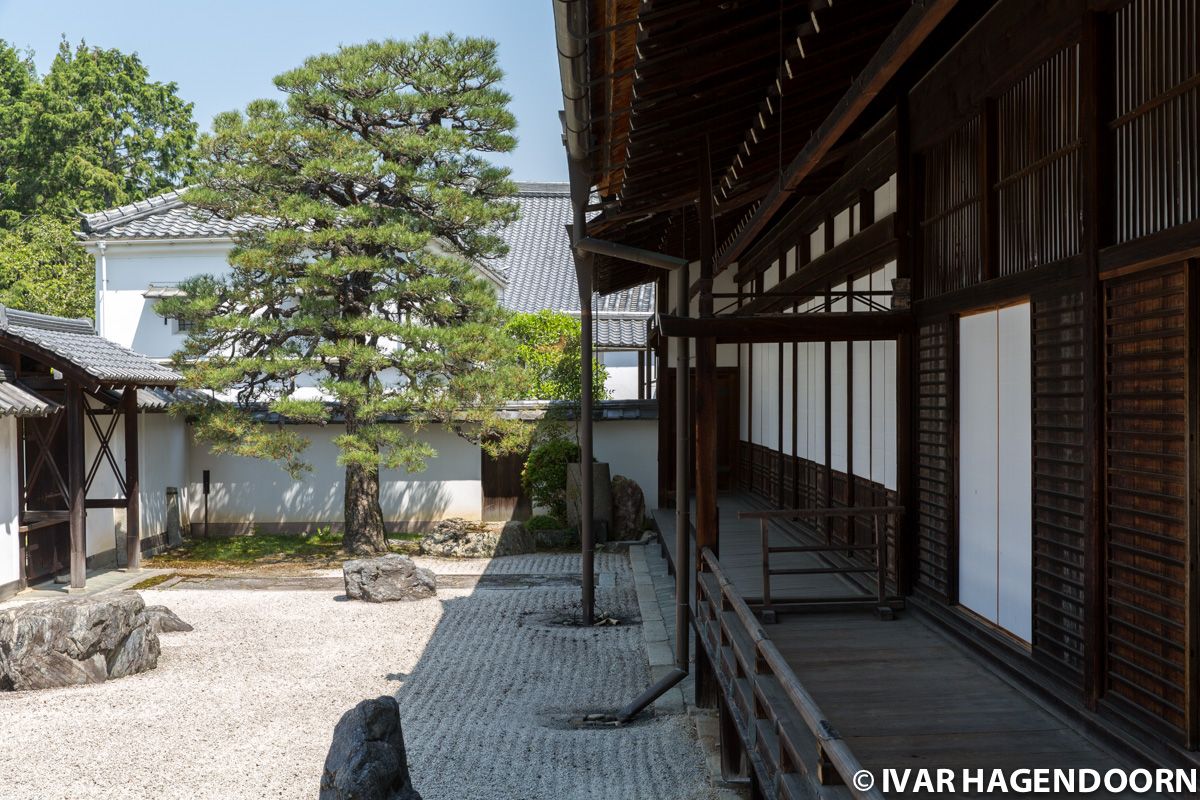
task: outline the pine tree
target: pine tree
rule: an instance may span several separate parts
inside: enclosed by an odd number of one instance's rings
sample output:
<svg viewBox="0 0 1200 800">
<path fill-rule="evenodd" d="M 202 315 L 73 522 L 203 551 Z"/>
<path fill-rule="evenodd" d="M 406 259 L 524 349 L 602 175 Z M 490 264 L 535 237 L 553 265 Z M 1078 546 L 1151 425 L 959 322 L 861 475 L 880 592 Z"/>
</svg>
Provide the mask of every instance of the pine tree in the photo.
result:
<svg viewBox="0 0 1200 800">
<path fill-rule="evenodd" d="M 263 425 L 262 410 L 303 423 L 345 422 L 336 440 L 345 470 L 345 547 L 355 555 L 384 552 L 386 543 L 379 493 L 380 468 L 420 469 L 437 454 L 418 434 L 423 425 L 440 424 L 496 453 L 520 446 L 525 426 L 498 413 L 498 406 L 519 393 L 522 377 L 494 290 L 472 263 L 504 253 L 499 231 L 519 213 L 508 171 L 488 163 L 487 154 L 509 152 L 516 144 L 493 41 L 424 35 L 412 41 L 371 42 L 316 56 L 274 80 L 287 102 L 261 100 L 215 119 L 213 133 L 202 140 L 197 186 L 188 193 L 189 202 L 225 218 L 252 217 L 260 222 L 237 239 L 226 278 L 200 277 L 185 284 L 186 296 L 163 303 L 161 313 L 193 322 L 193 332 L 177 357 L 191 386 L 210 389 L 238 402 L 194 408 L 197 435 L 216 450 L 278 460 L 295 475 L 307 468 L 302 455 L 309 442 L 294 426 Z M 313 378 L 324 397 L 297 395 L 297 383 Z"/>
</svg>

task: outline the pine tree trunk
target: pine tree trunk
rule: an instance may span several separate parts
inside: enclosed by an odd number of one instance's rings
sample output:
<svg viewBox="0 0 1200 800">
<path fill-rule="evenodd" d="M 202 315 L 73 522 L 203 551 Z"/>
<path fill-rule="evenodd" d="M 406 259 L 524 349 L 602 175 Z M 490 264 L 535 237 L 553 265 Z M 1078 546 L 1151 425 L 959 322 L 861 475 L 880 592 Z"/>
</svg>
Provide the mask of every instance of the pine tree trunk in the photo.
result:
<svg viewBox="0 0 1200 800">
<path fill-rule="evenodd" d="M 379 497 L 379 471 L 377 467 L 369 468 L 348 463 L 345 476 L 344 511 L 345 526 L 343 544 L 346 551 L 356 556 L 374 556 L 388 552 L 384 522 Z"/>
</svg>

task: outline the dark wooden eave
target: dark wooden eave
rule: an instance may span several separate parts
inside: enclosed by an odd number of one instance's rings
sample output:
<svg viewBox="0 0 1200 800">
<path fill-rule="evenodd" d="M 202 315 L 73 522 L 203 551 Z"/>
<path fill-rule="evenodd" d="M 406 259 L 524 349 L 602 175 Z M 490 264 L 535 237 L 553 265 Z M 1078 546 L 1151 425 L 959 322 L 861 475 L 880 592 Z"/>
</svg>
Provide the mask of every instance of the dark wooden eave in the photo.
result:
<svg viewBox="0 0 1200 800">
<path fill-rule="evenodd" d="M 659 330 L 667 337 L 713 338 L 719 343 L 819 342 L 891 340 L 912 330 L 913 320 L 909 311 L 887 311 L 883 312 L 834 312 L 783 314 L 762 314 L 750 317 L 737 316 L 685 317 L 666 315 L 659 318 Z"/>
</svg>

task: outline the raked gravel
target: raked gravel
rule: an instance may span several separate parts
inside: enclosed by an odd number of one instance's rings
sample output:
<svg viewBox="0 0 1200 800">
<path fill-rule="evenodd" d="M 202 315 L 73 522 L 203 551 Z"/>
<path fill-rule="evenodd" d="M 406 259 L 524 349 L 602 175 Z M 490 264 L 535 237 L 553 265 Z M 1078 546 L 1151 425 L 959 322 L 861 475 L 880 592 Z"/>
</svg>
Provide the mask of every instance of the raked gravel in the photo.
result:
<svg viewBox="0 0 1200 800">
<path fill-rule="evenodd" d="M 578 588 L 536 586 L 532 588 L 441 589 L 437 598 L 407 603 L 370 604 L 340 600 L 338 592 L 169 589 L 142 593 L 148 602 L 164 603 L 196 628 L 194 632 L 164 635 L 161 662 L 155 671 L 95 686 L 0 695 L 0 797 L 10 800 L 41 798 L 315 798 L 332 730 L 341 714 L 361 699 L 394 692 L 399 698 L 414 784 L 426 800 L 638 800 L 698 799 L 712 797 L 690 720 L 684 715 L 661 716 L 621 729 L 578 729 L 562 723 L 581 712 L 614 708 L 643 689 L 650 680 L 639 625 L 586 629 L 561 626 L 546 616 L 565 615 L 578 600 Z M 431 561 L 428 565 L 445 574 L 560 574 L 578 571 L 577 555 L 535 555 L 474 562 Z M 600 554 L 597 571 L 615 573 L 615 588 L 598 588 L 598 606 L 626 620 L 637 614 L 632 577 L 624 555 Z"/>
</svg>

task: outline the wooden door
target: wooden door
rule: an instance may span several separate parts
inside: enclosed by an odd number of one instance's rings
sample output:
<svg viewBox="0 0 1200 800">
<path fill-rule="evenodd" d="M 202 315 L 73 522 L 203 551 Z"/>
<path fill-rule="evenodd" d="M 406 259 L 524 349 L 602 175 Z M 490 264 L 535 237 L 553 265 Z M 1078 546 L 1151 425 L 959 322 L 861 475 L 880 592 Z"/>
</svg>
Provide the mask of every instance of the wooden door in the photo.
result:
<svg viewBox="0 0 1200 800">
<path fill-rule="evenodd" d="M 515 453 L 495 458 L 481 450 L 482 517 L 484 521 L 528 520 L 532 513 L 532 504 L 522 485 L 521 474 L 527 453 Z"/>
</svg>

